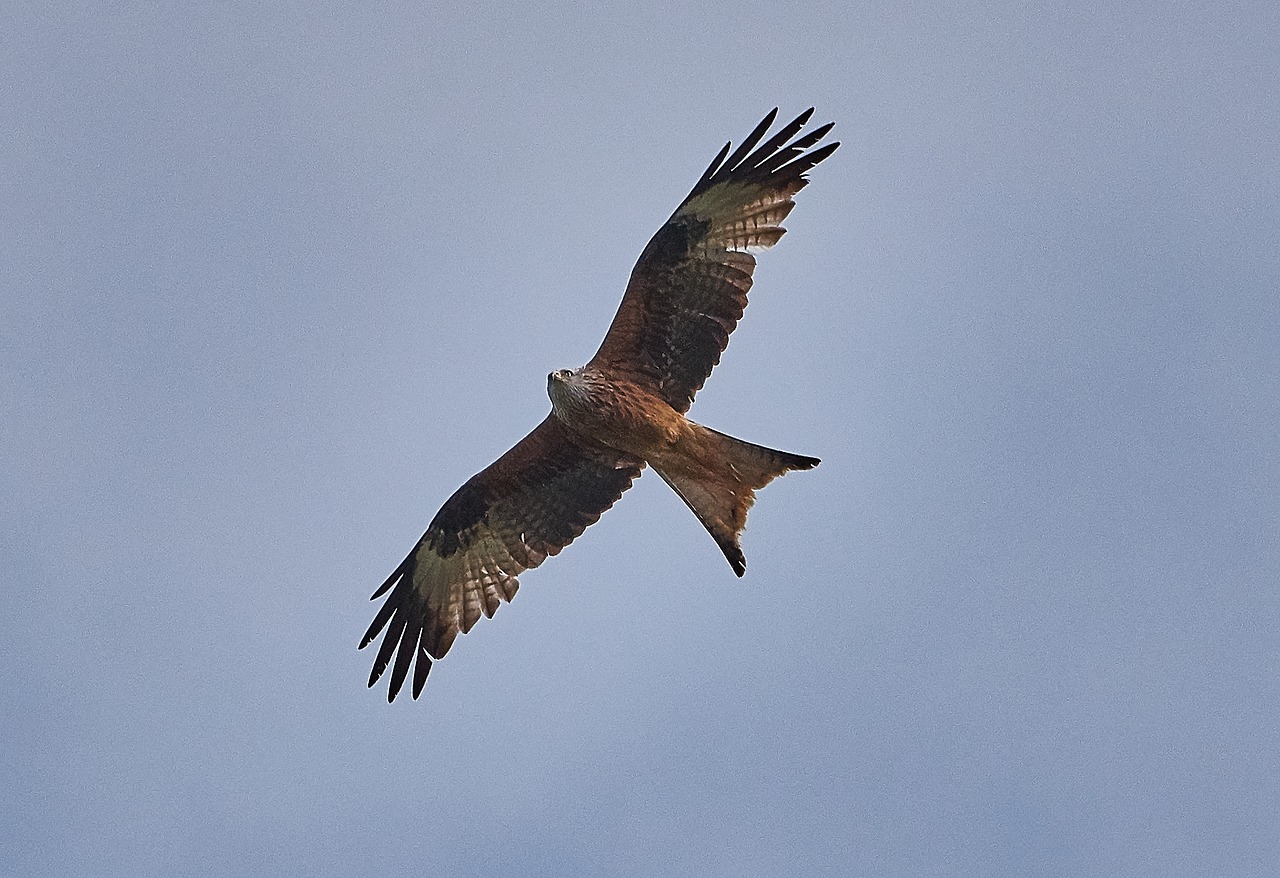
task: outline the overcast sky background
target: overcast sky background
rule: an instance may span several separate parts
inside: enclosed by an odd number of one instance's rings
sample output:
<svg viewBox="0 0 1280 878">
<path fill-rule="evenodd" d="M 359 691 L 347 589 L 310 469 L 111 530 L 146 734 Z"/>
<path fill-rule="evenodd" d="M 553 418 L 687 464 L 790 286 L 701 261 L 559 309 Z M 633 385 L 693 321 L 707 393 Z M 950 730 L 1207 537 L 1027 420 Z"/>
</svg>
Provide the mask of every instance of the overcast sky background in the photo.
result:
<svg viewBox="0 0 1280 878">
<path fill-rule="evenodd" d="M 263 3 L 20 4 L 3 14 L 0 122 L 0 709 L 0 876 L 487 874 L 491 875 L 1262 876 L 1280 869 L 1280 157 L 1280 6 L 1197 3 L 744 3 L 731 6 Z M 524 576 L 519 598 L 458 642 L 417 702 L 364 688 L 373 654 L 355 647 L 377 606 L 367 600 L 450 493 L 546 414 L 545 373 L 585 362 L 602 338 L 635 257 L 727 138 L 737 141 L 773 106 L 835 121 L 843 147 L 813 173 L 780 246 L 761 257 L 750 309 L 691 415 L 742 438 L 824 459 L 762 491 L 743 540 L 751 569 L 738 581 L 691 513 L 651 474 L 567 552 Z"/>
</svg>

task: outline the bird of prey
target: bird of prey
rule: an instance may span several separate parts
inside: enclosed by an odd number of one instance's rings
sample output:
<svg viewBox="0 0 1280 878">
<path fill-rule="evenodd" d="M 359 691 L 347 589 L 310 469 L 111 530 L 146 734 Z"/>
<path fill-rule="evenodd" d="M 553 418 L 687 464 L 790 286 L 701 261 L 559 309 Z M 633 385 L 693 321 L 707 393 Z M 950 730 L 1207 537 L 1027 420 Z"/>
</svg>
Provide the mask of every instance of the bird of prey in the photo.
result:
<svg viewBox="0 0 1280 878">
<path fill-rule="evenodd" d="M 774 109 L 733 152 L 727 143 L 673 214 L 647 244 L 633 270 L 618 310 L 599 350 L 584 367 L 554 371 L 547 377 L 552 412 L 521 441 L 459 488 L 442 506 L 415 547 L 373 595 L 373 600 L 390 593 L 359 644 L 362 649 L 386 630 L 368 681 L 371 688 L 391 665 L 388 700 L 395 698 L 413 667 L 412 695 L 418 698 L 432 665 L 449 651 L 456 637 L 515 596 L 518 575 L 558 553 L 612 506 L 649 464 L 681 498 L 715 540 L 738 577 L 747 567 L 738 541 L 756 490 L 788 471 L 814 468 L 820 460 L 743 442 L 691 421 L 684 415 L 720 357 L 747 304 L 755 262 L 752 252 L 774 246 L 786 231 L 779 225 L 794 207 L 793 196 L 808 184 L 806 173 L 833 153 L 839 143 L 817 146 L 832 127 L 831 123 L 802 133 L 814 110 L 806 111 L 765 140 L 778 112 Z"/>
</svg>

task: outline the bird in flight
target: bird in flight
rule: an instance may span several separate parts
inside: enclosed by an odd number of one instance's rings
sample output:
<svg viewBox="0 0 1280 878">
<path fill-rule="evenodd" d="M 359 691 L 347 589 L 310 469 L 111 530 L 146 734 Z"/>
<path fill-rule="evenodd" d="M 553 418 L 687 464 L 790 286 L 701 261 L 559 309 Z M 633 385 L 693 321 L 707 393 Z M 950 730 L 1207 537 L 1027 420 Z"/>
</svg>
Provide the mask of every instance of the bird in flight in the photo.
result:
<svg viewBox="0 0 1280 878">
<path fill-rule="evenodd" d="M 649 464 L 690 508 L 716 542 L 738 577 L 747 565 L 738 540 L 756 491 L 787 471 L 814 468 L 820 460 L 739 441 L 684 417 L 724 349 L 746 306 L 755 263 L 752 252 L 774 246 L 786 231 L 779 225 L 794 207 L 793 196 L 808 184 L 807 172 L 834 152 L 838 142 L 817 146 L 833 123 L 802 133 L 812 114 L 812 107 L 765 140 L 778 112 L 772 110 L 731 155 L 726 143 L 678 208 L 647 244 L 634 268 L 617 313 L 598 351 L 584 367 L 554 371 L 547 377 L 552 412 L 521 441 L 459 488 L 443 505 L 420 540 L 371 598 L 387 597 L 361 641 L 361 650 L 385 631 L 368 683 L 371 688 L 390 666 L 388 701 L 394 700 L 412 668 L 412 696 L 419 697 L 433 663 L 446 655 L 457 636 L 516 595 L 518 575 L 558 553 L 614 504 Z"/>
</svg>

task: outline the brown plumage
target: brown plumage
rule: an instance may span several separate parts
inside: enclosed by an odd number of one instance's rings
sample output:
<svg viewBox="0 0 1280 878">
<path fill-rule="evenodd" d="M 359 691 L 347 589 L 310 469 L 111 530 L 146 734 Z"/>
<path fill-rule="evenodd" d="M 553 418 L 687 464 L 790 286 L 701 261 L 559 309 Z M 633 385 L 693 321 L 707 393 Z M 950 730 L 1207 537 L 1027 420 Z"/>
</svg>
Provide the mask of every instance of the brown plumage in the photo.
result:
<svg viewBox="0 0 1280 878">
<path fill-rule="evenodd" d="M 583 368 L 552 372 L 547 381 L 553 411 L 527 437 L 467 482 L 445 503 L 411 552 L 372 597 L 390 593 L 361 642 L 362 649 L 386 629 L 368 682 L 371 688 L 390 665 L 389 700 L 393 700 L 413 667 L 412 695 L 418 698 L 433 662 L 446 654 L 456 637 L 515 596 L 518 574 L 559 552 L 612 505 L 649 464 L 686 503 L 716 541 L 738 577 L 747 565 L 738 541 L 756 490 L 789 470 L 814 468 L 820 461 L 743 442 L 688 420 L 684 415 L 719 359 L 746 306 L 756 258 L 748 251 L 772 247 L 785 233 L 780 224 L 794 206 L 792 197 L 808 183 L 805 173 L 836 150 L 837 142 L 814 148 L 832 127 L 831 123 L 801 134 L 812 113 L 810 108 L 761 144 L 777 113 L 774 109 L 732 154 L 725 145 L 671 218 L 657 231 L 640 256 L 614 319 L 599 350 Z"/>
</svg>

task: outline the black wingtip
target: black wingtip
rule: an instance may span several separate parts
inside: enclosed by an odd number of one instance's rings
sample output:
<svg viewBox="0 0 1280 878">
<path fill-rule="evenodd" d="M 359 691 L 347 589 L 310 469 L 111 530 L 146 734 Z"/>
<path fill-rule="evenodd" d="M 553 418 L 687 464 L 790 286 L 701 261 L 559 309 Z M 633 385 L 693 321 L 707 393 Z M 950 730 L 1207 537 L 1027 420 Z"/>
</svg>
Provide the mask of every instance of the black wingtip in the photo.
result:
<svg viewBox="0 0 1280 878">
<path fill-rule="evenodd" d="M 774 107 L 756 127 L 739 145 L 737 149 L 723 164 L 726 169 L 731 170 L 748 157 L 773 124 L 778 112 L 778 108 Z"/>
<path fill-rule="evenodd" d="M 392 597 L 384 604 L 363 636 L 359 645 L 359 649 L 363 649 L 374 640 L 396 613 L 398 602 Z"/>
<path fill-rule="evenodd" d="M 391 674 L 389 682 L 389 691 L 397 694 L 402 687 L 417 651 L 422 631 L 416 626 L 407 625 L 398 647 L 394 662 L 391 668 Z"/>
<path fill-rule="evenodd" d="M 695 189 L 703 185 L 712 178 L 717 171 L 732 148 L 732 142 L 727 142 L 704 172 L 695 185 Z"/>
<path fill-rule="evenodd" d="M 432 660 L 426 650 L 420 646 L 418 652 L 412 684 L 412 699 L 417 700 L 423 689 L 432 666 Z"/>
<path fill-rule="evenodd" d="M 773 178 L 797 178 L 802 188 L 807 182 L 806 172 L 831 155 L 840 144 L 836 142 L 813 149 L 834 127 L 834 122 L 826 123 L 809 132 L 802 132 L 815 112 L 815 108 L 810 107 L 765 139 L 779 112 L 776 107 L 730 152 L 731 143 L 725 145 L 701 176 L 685 200 L 692 198 L 719 182 L 731 179 L 757 182 Z"/>
<path fill-rule="evenodd" d="M 419 547 L 426 538 L 425 534 L 409 553 L 392 572 L 384 582 L 371 596 L 370 600 L 375 600 L 388 592 L 409 570 L 413 563 L 413 559 Z"/>
</svg>

